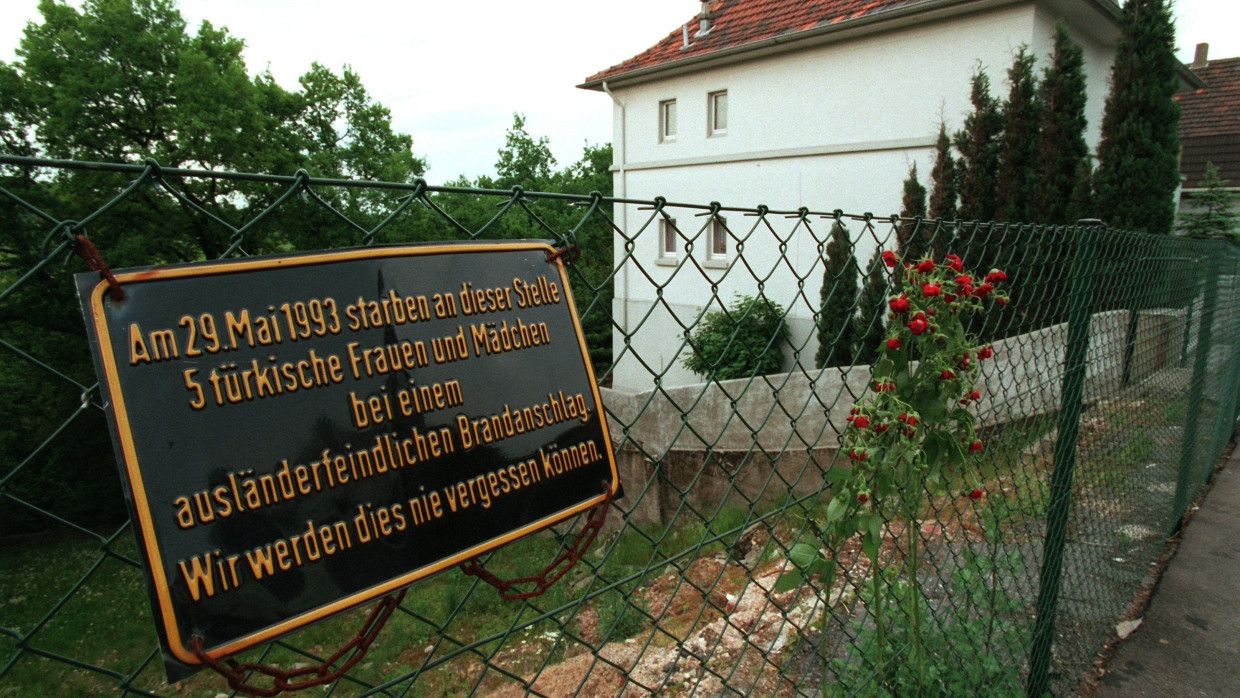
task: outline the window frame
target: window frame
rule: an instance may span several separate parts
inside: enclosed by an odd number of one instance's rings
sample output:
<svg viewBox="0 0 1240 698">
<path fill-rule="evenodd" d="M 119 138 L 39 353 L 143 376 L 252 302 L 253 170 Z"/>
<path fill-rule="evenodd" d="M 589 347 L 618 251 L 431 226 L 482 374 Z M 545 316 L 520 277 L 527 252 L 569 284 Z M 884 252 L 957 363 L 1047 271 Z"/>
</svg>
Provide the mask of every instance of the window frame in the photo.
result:
<svg viewBox="0 0 1240 698">
<path fill-rule="evenodd" d="M 671 142 L 675 142 L 677 136 L 678 124 L 678 114 L 677 100 L 674 98 L 659 101 L 658 106 L 658 131 L 660 143 Z"/>
<path fill-rule="evenodd" d="M 661 217 L 659 219 L 658 234 L 658 255 L 655 262 L 665 265 L 674 265 L 679 262 L 682 246 L 679 242 L 680 238 L 675 218 Z M 673 244 L 670 250 L 668 247 L 669 237 Z"/>
<path fill-rule="evenodd" d="M 719 137 L 726 136 L 728 131 L 727 121 L 728 117 L 728 90 L 711 91 L 707 96 L 707 137 Z M 719 99 L 723 100 L 723 125 L 719 125 Z"/>
<path fill-rule="evenodd" d="M 728 230 L 726 218 L 719 216 L 713 216 L 707 226 L 706 266 L 725 266 L 729 260 Z M 715 251 L 718 242 L 722 242 L 723 251 Z"/>
</svg>

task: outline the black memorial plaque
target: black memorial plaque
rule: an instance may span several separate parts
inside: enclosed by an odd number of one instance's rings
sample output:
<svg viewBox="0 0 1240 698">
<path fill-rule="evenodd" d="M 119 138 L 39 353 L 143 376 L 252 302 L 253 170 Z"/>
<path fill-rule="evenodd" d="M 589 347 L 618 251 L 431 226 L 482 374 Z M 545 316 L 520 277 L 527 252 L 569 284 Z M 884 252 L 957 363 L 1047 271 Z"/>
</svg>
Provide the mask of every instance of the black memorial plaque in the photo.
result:
<svg viewBox="0 0 1240 698">
<path fill-rule="evenodd" d="M 619 484 L 605 419 L 563 267 L 542 241 L 398 246 L 120 271 L 121 301 L 95 273 L 76 276 L 109 409 L 117 456 L 147 571 L 156 619 L 168 666 L 201 664 L 189 646 L 196 635 L 211 656 L 231 654 L 395 589 L 569 517 L 616 493 Z"/>
</svg>

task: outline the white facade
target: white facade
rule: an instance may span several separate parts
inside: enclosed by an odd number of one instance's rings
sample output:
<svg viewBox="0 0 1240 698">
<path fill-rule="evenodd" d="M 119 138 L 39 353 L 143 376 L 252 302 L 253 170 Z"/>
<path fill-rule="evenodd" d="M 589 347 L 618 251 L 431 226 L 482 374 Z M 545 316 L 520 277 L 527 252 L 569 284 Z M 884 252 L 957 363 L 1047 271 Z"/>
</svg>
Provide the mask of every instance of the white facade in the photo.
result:
<svg viewBox="0 0 1240 698">
<path fill-rule="evenodd" d="M 900 210 L 902 183 L 914 162 L 922 183 L 928 185 L 940 121 L 953 133 L 970 111 L 970 79 L 979 63 L 990 77 L 994 96 L 1007 97 L 1006 73 L 1019 46 L 1026 45 L 1037 55 L 1039 76 L 1052 50 L 1056 20 L 1064 16 L 1085 53 L 1090 148 L 1096 147 L 1117 29 L 1112 16 L 1098 9 L 1095 0 L 1026 0 L 959 4 L 968 6 L 898 21 L 874 22 L 859 30 L 825 33 L 795 51 L 776 46 L 732 57 L 730 63 L 702 62 L 696 69 L 647 75 L 644 81 L 626 82 L 624 74 L 603 87 L 614 99 L 615 189 L 616 197 L 696 204 L 719 201 L 725 206 L 792 212 L 802 207 L 817 212 L 873 213 L 886 224 L 876 226 L 877 242 L 857 221 L 850 224 L 861 265 L 890 231 L 889 217 Z M 701 381 L 679 364 L 685 332 L 713 298 L 715 309 L 738 293 L 756 295 L 761 281 L 763 295 L 790 308 L 800 363 L 811 368 L 816 345 L 812 325 L 822 274 L 821 255 L 832 221 L 813 217 L 806 226 L 782 215 L 768 217 L 773 230 L 738 212 L 724 213 L 730 235 L 726 259 L 709 258 L 705 229 L 687 252 L 686 243 L 705 226 L 704 211 L 667 207 L 682 235 L 675 256 L 664 249 L 664 238 L 650 211 L 631 205 L 615 206 L 616 223 L 629 237 L 616 239 L 616 264 L 633 254 L 616 279 L 615 316 L 625 330 L 616 332 L 614 386 L 620 390 L 649 388 L 656 373 L 664 386 Z M 726 131 L 719 133 L 717 107 L 721 93 L 726 93 Z M 675 134 L 669 137 L 667 105 L 675 100 Z M 627 334 L 634 350 L 621 351 Z M 735 264 L 742 242 L 744 265 Z"/>
</svg>

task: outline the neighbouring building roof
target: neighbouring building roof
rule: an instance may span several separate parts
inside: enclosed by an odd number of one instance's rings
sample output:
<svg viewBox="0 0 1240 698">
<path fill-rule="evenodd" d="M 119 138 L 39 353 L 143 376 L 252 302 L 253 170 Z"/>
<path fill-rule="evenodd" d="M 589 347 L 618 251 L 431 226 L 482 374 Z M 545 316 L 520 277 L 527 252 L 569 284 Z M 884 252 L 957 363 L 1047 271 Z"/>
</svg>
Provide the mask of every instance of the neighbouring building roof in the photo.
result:
<svg viewBox="0 0 1240 698">
<path fill-rule="evenodd" d="M 689 18 L 660 42 L 627 60 L 588 77 L 579 87 L 600 90 L 604 81 L 615 82 L 639 79 L 649 75 L 731 56 L 765 50 L 775 51 L 849 29 L 859 29 L 894 20 L 927 19 L 989 6 L 998 6 L 1030 0 L 709 0 L 704 17 L 700 13 Z M 1095 7 L 1114 20 L 1120 14 L 1116 0 L 1051 0 L 1055 6 Z M 709 27 L 705 33 L 699 33 L 703 22 Z"/>
<path fill-rule="evenodd" d="M 1213 162 L 1223 179 L 1229 180 L 1229 186 L 1240 186 L 1240 57 L 1217 60 L 1211 60 L 1202 65 L 1189 65 L 1190 70 L 1206 85 L 1175 95 L 1181 106 L 1181 115 L 1178 130 L 1182 148 L 1181 169 L 1186 189 L 1199 187 L 1207 162 Z"/>
</svg>

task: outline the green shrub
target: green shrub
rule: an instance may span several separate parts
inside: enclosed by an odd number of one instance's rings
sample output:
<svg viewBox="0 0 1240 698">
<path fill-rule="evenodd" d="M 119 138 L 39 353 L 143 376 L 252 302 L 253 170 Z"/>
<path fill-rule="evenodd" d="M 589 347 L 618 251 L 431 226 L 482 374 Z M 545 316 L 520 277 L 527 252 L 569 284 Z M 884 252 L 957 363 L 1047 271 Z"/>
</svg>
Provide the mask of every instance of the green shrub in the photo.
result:
<svg viewBox="0 0 1240 698">
<path fill-rule="evenodd" d="M 779 372 L 784 361 L 780 346 L 788 341 L 788 329 L 784 319 L 786 314 L 783 308 L 765 298 L 755 298 L 738 294 L 730 307 L 725 310 L 708 312 L 689 337 L 692 352 L 683 361 L 683 365 L 691 371 L 706 378 L 720 381 Z"/>
</svg>

